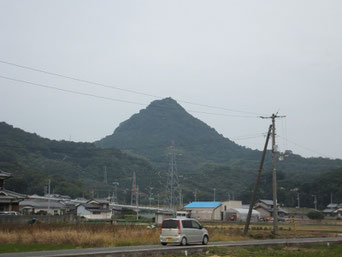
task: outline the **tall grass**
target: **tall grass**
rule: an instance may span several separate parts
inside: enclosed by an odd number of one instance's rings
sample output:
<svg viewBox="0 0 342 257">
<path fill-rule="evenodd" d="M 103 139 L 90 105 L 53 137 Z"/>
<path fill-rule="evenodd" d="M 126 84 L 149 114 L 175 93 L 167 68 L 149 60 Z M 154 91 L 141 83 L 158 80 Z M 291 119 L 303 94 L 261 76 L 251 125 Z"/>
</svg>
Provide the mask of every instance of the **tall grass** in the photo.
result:
<svg viewBox="0 0 342 257">
<path fill-rule="evenodd" d="M 3 244 L 10 244 L 27 245 L 31 244 L 40 245 L 46 244 L 59 245 L 70 245 L 74 247 L 107 247 L 122 246 L 137 245 L 158 244 L 160 231 L 159 228 L 150 229 L 145 225 L 122 225 L 100 224 L 92 224 L 87 223 L 78 225 L 56 224 L 44 224 L 22 225 L 0 225 L 0 242 Z M 272 227 L 268 226 L 257 227 L 253 226 L 250 229 L 249 236 L 243 236 L 243 225 L 212 225 L 208 224 L 206 227 L 209 232 L 210 241 L 232 241 L 252 239 L 260 239 L 269 238 Z M 297 231 L 289 230 L 289 226 L 284 226 L 280 231 L 280 237 L 307 236 L 332 236 L 332 230 L 331 226 L 317 228 L 313 227 L 301 229 L 301 226 L 297 226 Z"/>
<path fill-rule="evenodd" d="M 155 244 L 159 242 L 159 229 L 149 229 L 144 226 L 130 225 L 119 225 L 97 224 L 67 225 L 43 224 L 36 224 L 32 225 L 0 225 L 0 243 L 6 243 L 29 244 L 52 244 L 61 245 L 70 244 L 76 247 L 102 247 L 117 246 L 132 245 Z"/>
</svg>

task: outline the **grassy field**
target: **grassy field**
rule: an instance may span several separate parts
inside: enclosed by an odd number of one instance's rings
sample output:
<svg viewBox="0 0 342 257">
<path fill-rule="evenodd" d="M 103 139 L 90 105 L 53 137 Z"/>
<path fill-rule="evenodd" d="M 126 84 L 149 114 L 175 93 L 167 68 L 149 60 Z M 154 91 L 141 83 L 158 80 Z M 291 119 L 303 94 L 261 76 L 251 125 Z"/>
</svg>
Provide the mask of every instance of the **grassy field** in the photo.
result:
<svg viewBox="0 0 342 257">
<path fill-rule="evenodd" d="M 108 247 L 138 245 L 159 244 L 159 228 L 152 228 L 146 224 L 124 225 L 98 224 L 81 224 L 77 225 L 55 224 L 35 224 L 33 225 L 0 225 L 0 252 L 32 251 L 39 250 L 47 250 L 77 248 L 100 247 Z M 243 224 L 226 223 L 224 224 L 204 224 L 209 231 L 210 241 L 230 241 L 274 238 L 271 232 L 272 228 L 271 224 L 264 224 L 252 225 L 248 236 L 243 236 Z M 342 235 L 342 226 L 334 224 L 309 224 L 297 225 L 295 231 L 291 224 L 282 224 L 279 228 L 279 238 L 304 237 L 310 236 L 312 237 Z"/>
</svg>

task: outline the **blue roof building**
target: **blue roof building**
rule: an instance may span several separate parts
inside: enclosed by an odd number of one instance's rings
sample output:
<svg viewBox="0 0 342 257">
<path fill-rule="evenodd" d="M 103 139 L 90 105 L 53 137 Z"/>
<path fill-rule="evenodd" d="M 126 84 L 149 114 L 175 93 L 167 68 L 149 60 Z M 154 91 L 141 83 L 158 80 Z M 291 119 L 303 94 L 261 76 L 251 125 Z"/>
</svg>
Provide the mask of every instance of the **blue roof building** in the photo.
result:
<svg viewBox="0 0 342 257">
<path fill-rule="evenodd" d="M 216 208 L 221 205 L 221 202 L 214 201 L 208 202 L 210 201 L 200 201 L 196 202 L 193 202 L 183 207 L 186 208 Z"/>
<path fill-rule="evenodd" d="M 242 202 L 233 200 L 231 201 L 200 201 L 192 202 L 184 206 L 183 210 L 188 212 L 190 215 L 190 217 L 195 218 L 201 220 L 220 220 L 222 221 L 227 219 L 231 214 L 229 211 L 232 208 L 242 208 Z"/>
<path fill-rule="evenodd" d="M 184 207 L 183 209 L 189 212 L 190 212 L 191 217 L 201 220 L 222 220 L 223 218 L 223 214 L 221 214 L 222 210 L 221 212 L 222 203 L 217 201 L 197 201 L 189 204 L 185 206 Z"/>
</svg>

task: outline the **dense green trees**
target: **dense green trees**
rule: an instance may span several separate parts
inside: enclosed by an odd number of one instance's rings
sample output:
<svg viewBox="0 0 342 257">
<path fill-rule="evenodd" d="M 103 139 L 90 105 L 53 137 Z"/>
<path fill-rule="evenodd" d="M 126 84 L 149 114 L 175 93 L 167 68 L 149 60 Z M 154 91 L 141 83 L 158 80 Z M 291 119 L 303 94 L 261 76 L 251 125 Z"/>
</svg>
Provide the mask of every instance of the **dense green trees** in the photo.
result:
<svg viewBox="0 0 342 257">
<path fill-rule="evenodd" d="M 185 203 L 195 200 L 195 193 L 198 200 L 213 200 L 213 191 L 215 187 L 216 200 L 241 199 L 245 203 L 249 202 L 260 162 L 261 152 L 240 146 L 219 134 L 212 128 L 189 114 L 171 98 L 153 102 L 148 107 L 121 124 L 113 134 L 93 144 L 50 140 L 23 131 L 0 122 L 0 169 L 13 173 L 15 176 L 6 183 L 7 188 L 27 194 L 37 193 L 42 194 L 49 178 L 52 180 L 52 192 L 71 196 L 104 197 L 111 195 L 113 190 L 112 182 L 119 182 L 118 194 L 120 202 L 129 202 L 132 177 L 132 173 L 136 172 L 141 194 L 141 202 L 148 203 L 149 187 L 153 187 L 153 198 L 159 198 L 161 204 L 165 203 L 167 193 L 166 182 L 170 156 L 169 147 L 172 143 L 175 146 L 179 178 Z M 278 193 L 279 202 L 287 206 L 297 206 L 297 193 L 300 194 L 301 206 L 313 207 L 313 195 L 317 195 L 318 207 L 322 210 L 329 202 L 332 193 L 334 202 L 342 202 L 342 169 L 342 160 L 332 160 L 324 158 L 304 158 L 289 151 L 284 161 L 277 163 Z M 257 198 L 272 199 L 271 159 L 268 151 Z M 103 184 L 105 168 L 107 172 L 107 184 Z"/>
<path fill-rule="evenodd" d="M 142 200 L 147 199 L 147 187 L 152 186 L 159 189 L 161 183 L 156 170 L 148 161 L 131 156 L 116 149 L 102 149 L 96 148 L 92 143 L 76 143 L 64 141 L 56 141 L 42 138 L 34 134 L 28 133 L 2 122 L 0 125 L 0 169 L 14 174 L 14 176 L 6 181 L 6 188 L 12 190 L 22 193 L 31 194 L 35 193 L 40 194 L 44 194 L 44 188 L 47 184 L 49 179 L 51 179 L 51 192 L 58 194 L 65 194 L 75 197 L 83 196 L 106 197 L 112 194 L 113 189 L 112 182 L 119 181 L 120 185 L 119 192 L 121 192 L 121 200 L 124 201 L 127 195 L 122 194 L 123 190 L 129 191 L 131 184 L 131 177 L 134 170 L 137 175 L 137 180 L 142 192 Z M 104 170 L 106 166 L 108 185 L 103 183 L 104 179 Z"/>
</svg>

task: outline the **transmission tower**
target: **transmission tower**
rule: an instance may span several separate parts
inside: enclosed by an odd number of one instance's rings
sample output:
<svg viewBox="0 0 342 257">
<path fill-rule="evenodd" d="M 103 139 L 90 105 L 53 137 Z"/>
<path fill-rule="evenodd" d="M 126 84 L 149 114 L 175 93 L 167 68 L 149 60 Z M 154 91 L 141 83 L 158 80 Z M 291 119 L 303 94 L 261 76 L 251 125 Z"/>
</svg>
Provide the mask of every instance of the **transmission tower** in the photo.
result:
<svg viewBox="0 0 342 257">
<path fill-rule="evenodd" d="M 136 174 L 134 170 L 132 180 L 131 196 L 131 203 L 132 207 L 134 203 L 136 205 L 138 204 L 137 191 L 136 178 Z"/>
<path fill-rule="evenodd" d="M 167 181 L 168 202 L 169 206 L 171 209 L 176 208 L 181 205 L 181 191 L 180 189 L 178 176 L 176 158 L 176 150 L 174 146 L 174 144 L 172 144 L 169 148 L 170 161 L 169 166 Z"/>
</svg>

